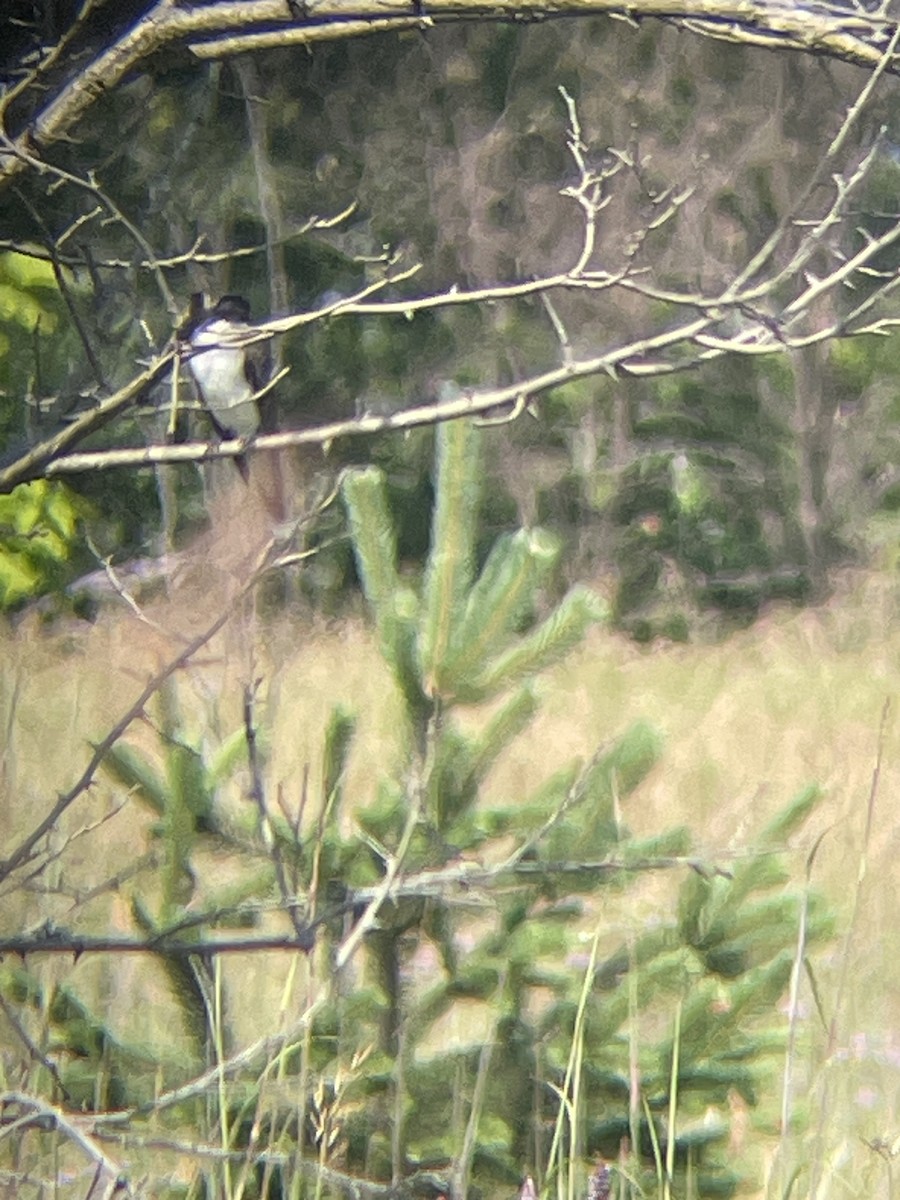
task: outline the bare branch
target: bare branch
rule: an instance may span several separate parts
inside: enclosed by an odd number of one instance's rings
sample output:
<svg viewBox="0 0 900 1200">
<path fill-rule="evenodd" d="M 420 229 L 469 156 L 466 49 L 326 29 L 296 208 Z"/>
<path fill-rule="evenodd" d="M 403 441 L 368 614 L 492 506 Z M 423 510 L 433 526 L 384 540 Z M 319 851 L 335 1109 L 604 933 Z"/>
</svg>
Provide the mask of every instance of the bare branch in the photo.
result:
<svg viewBox="0 0 900 1200">
<path fill-rule="evenodd" d="M 63 452 L 106 425 L 109 421 L 138 399 L 148 388 L 168 370 L 177 357 L 173 348 L 167 351 L 148 366 L 147 369 L 109 398 L 79 418 L 51 439 L 35 447 L 21 458 L 0 472 L 0 493 L 9 491 L 19 483 L 39 477 L 48 463 Z"/>
<path fill-rule="evenodd" d="M 266 1148 L 256 1148 L 253 1155 L 253 1161 L 265 1165 L 289 1166 L 311 1180 L 320 1180 L 324 1188 L 350 1200 L 410 1200 L 415 1192 L 416 1173 L 406 1177 L 399 1186 L 378 1183 L 324 1166 L 314 1159 L 298 1157 L 295 1152 L 284 1152 Z M 157 1136 L 147 1136 L 101 1127 L 92 1131 L 97 1140 L 113 1142 L 122 1146 L 144 1149 L 159 1153 L 219 1162 L 230 1160 L 234 1162 L 246 1162 L 247 1151 L 243 1149 L 231 1150 L 218 1146 Z"/>
<path fill-rule="evenodd" d="M 13 1122 L 0 1128 L 0 1140 L 16 1129 L 23 1129 L 33 1125 L 42 1128 L 54 1129 L 74 1144 L 96 1165 L 98 1176 L 105 1184 L 104 1197 L 117 1193 L 128 1195 L 133 1194 L 124 1177 L 118 1164 L 108 1157 L 83 1127 L 84 1120 L 68 1114 L 38 1098 L 21 1092 L 10 1091 L 0 1094 L 0 1106 L 14 1106 L 25 1111 Z"/>
<path fill-rule="evenodd" d="M 176 42 L 187 42 L 195 56 L 216 58 L 275 45 L 309 44 L 391 28 L 403 28 L 443 21 L 515 19 L 540 16 L 606 15 L 630 18 L 655 18 L 680 24 L 712 37 L 823 55 L 896 74 L 900 67 L 892 42 L 898 25 L 883 14 L 825 4 L 809 7 L 773 0 L 748 4 L 741 0 L 562 0 L 549 9 L 545 0 L 493 0 L 489 6 L 473 0 L 429 0 L 426 17 L 402 0 L 359 0 L 348 9 L 346 0 L 310 0 L 308 18 L 296 19 L 285 0 L 233 0 L 182 7 L 160 0 L 114 44 L 106 49 L 73 78 L 67 79 L 25 129 L 0 137 L 0 187 L 17 177 L 46 147 L 71 133 L 98 98 L 114 89 L 149 56 Z M 43 85 L 34 72 L 21 91 Z M 8 104 L 0 106 L 0 122 L 6 123 Z"/>
<path fill-rule="evenodd" d="M 268 247 L 267 243 L 216 251 L 202 250 L 203 240 L 202 236 L 187 250 L 173 255 L 135 259 L 107 258 L 90 260 L 73 254 L 52 254 L 46 250 L 29 244 L 0 238 L 0 251 L 8 251 L 41 261 L 52 262 L 56 259 L 61 265 L 68 267 L 88 267 L 132 271 L 136 270 L 153 271 L 160 269 L 178 269 L 190 264 L 213 265 L 265 253 Z M 313 231 L 332 229 L 346 220 L 357 208 L 355 200 L 333 216 L 324 217 L 313 214 L 300 226 L 287 233 L 274 244 L 284 245 Z M 80 216 L 56 242 L 57 251 L 80 226 L 97 215 L 97 210 Z"/>
<path fill-rule="evenodd" d="M 248 21 L 241 29 L 236 21 L 228 34 L 190 42 L 191 53 L 200 58 L 216 58 L 288 45 L 307 45 L 389 29 L 399 29 L 464 20 L 494 20 L 603 14 L 628 19 L 653 18 L 669 21 L 720 40 L 821 54 L 865 66 L 876 65 L 895 25 L 881 14 L 844 9 L 830 4 L 817 5 L 815 9 L 769 0 L 748 5 L 732 0 L 700 0 L 695 4 L 676 0 L 636 0 L 631 4 L 616 0 L 563 0 L 549 8 L 545 3 L 525 0 L 503 0 L 489 5 L 463 0 L 429 0 L 426 16 L 412 15 L 403 3 L 380 3 L 376 0 L 354 4 L 350 10 L 341 0 L 319 0 L 310 6 L 315 21 L 292 23 L 277 31 L 252 32 Z M 247 10 L 248 5 L 232 4 L 217 7 Z"/>
<path fill-rule="evenodd" d="M 0 938 L 0 954 L 28 955 L 61 954 L 78 958 L 92 953 L 163 954 L 168 957 L 189 958 L 198 955 L 284 951 L 308 953 L 317 928 L 379 900 L 383 892 L 383 882 L 374 887 L 352 889 L 339 905 L 329 908 L 308 922 L 296 920 L 294 934 L 252 937 L 185 939 L 184 929 L 214 924 L 222 919 L 256 915 L 261 911 L 285 911 L 292 915 L 307 904 L 304 897 L 286 895 L 276 904 L 256 904 L 230 910 L 196 914 L 148 939 L 122 935 L 84 935 L 47 923 L 28 933 Z M 391 898 L 434 898 L 457 906 L 481 909 L 492 904 L 493 888 L 502 883 L 540 878 L 595 875 L 598 879 L 613 874 L 628 873 L 641 874 L 688 869 L 708 878 L 715 876 L 731 878 L 730 869 L 693 856 L 672 855 L 630 859 L 613 857 L 587 861 L 523 861 L 524 857 L 572 806 L 567 799 L 545 824 L 502 863 L 488 868 L 464 859 L 443 868 L 426 870 L 399 878 L 392 888 Z"/>
<path fill-rule="evenodd" d="M 148 681 L 135 701 L 95 747 L 88 764 L 75 784 L 60 796 L 46 815 L 0 864 L 0 881 L 4 880 L 18 867 L 29 860 L 33 850 L 68 809 L 91 785 L 103 759 L 132 723 L 141 716 L 148 701 L 170 677 L 183 667 L 230 619 L 243 600 L 270 568 L 272 555 L 277 543 L 273 540 L 266 546 L 244 584 L 214 621 Z"/>
</svg>

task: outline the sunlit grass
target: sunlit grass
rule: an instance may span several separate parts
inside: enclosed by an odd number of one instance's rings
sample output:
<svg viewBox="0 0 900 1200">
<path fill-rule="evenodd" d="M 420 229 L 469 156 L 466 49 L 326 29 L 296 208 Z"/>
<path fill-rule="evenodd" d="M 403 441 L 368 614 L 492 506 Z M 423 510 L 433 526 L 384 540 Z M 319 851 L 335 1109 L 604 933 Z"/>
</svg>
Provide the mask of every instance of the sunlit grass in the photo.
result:
<svg viewBox="0 0 900 1200">
<path fill-rule="evenodd" d="M 780 1165 L 821 1149 L 816 1197 L 888 1194 L 890 1148 L 900 1132 L 897 1081 L 900 1069 L 900 972 L 896 955 L 897 841 L 892 811 L 900 774 L 900 704 L 889 715 L 871 833 L 864 847 L 867 806 L 883 704 L 899 690 L 900 642 L 896 585 L 890 577 L 854 575 L 842 580 L 837 597 L 818 610 L 773 609 L 751 629 L 718 644 L 640 648 L 610 632 L 597 631 L 567 661 L 539 681 L 543 707 L 529 732 L 498 762 L 488 781 L 486 800 L 511 804 L 573 756 L 586 756 L 637 718 L 654 722 L 667 737 L 663 760 L 625 803 L 622 818 L 639 835 L 687 822 L 709 860 L 724 862 L 750 844 L 758 827 L 810 781 L 822 783 L 827 797 L 791 854 L 794 879 L 802 882 L 810 847 L 822 835 L 812 874 L 848 921 L 854 902 L 859 908 L 852 938 L 817 953 L 814 966 L 824 1017 L 831 1019 L 842 975 L 846 992 L 830 1049 L 805 985 L 800 1007 L 790 1128 L 779 1129 L 780 1080 L 747 1119 L 754 1154 L 735 1136 L 734 1156 L 767 1182 L 769 1197 L 798 1194 Z M 29 623 L 4 635 L 0 722 L 8 734 L 2 761 L 5 835 L 12 841 L 77 777 L 94 741 L 112 724 L 173 646 L 126 614 L 105 611 L 97 623 L 42 633 Z M 260 712 L 270 743 L 270 786 L 290 809 L 300 805 L 305 785 L 315 794 L 325 726 L 337 703 L 358 712 L 359 726 L 350 761 L 346 795 L 360 804 L 371 802 L 380 774 L 397 768 L 400 704 L 372 637 L 359 620 L 293 623 L 285 616 L 258 630 L 255 657 L 263 687 Z M 65 885 L 70 889 L 96 884 L 97 861 L 124 861 L 151 846 L 149 815 L 102 779 L 67 819 L 59 839 L 117 809 L 116 814 L 66 851 Z M 129 995 L 155 990 L 153 965 L 123 960 L 110 970 L 89 957 L 80 963 L 34 963 L 46 980 L 61 976 L 103 1001 L 112 1028 L 125 1039 L 171 1040 L 170 1018 L 134 1011 Z M 178 682 L 188 721 L 210 742 L 223 739 L 239 725 L 243 661 L 229 638 L 220 638 Z M 290 965 L 269 955 L 250 964 L 233 957 L 223 967 L 230 1031 L 239 1044 L 260 1035 L 261 1014 L 281 1013 Z M 615 943 L 671 901 L 673 880 L 658 876 L 635 890 L 607 936 Z M 9 918 L 30 927 L 61 912 L 59 897 L 31 893 L 7 899 Z M 126 902 L 114 895 L 83 904 L 78 917 L 100 928 L 128 928 Z M 159 603 L 152 614 L 164 626 L 189 623 L 175 600 L 172 610 Z M 154 753 L 159 744 L 154 730 L 137 723 L 128 736 Z M 226 802 L 243 804 L 239 777 Z M 868 858 L 865 880 L 856 886 L 864 848 Z"/>
</svg>

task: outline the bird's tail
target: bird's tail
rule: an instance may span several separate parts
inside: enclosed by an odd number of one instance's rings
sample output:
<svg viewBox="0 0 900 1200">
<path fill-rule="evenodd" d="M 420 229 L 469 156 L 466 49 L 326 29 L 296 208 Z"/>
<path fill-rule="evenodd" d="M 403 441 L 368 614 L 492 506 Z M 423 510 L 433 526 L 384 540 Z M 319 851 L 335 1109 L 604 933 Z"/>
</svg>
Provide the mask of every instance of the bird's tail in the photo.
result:
<svg viewBox="0 0 900 1200">
<path fill-rule="evenodd" d="M 245 484 L 249 484 L 249 466 L 247 458 L 243 453 L 234 457 L 233 461 L 241 477 Z"/>
</svg>

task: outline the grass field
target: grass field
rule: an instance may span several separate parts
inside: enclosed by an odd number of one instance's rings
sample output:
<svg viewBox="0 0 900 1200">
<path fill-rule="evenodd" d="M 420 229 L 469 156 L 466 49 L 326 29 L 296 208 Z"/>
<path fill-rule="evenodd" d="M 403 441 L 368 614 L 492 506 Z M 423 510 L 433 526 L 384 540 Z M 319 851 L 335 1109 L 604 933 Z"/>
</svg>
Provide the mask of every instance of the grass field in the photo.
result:
<svg viewBox="0 0 900 1200">
<path fill-rule="evenodd" d="M 711 862 L 740 853 L 758 827 L 809 782 L 822 784 L 826 798 L 791 850 L 793 873 L 802 882 L 810 849 L 823 834 L 812 877 L 838 907 L 844 933 L 818 957 L 823 1006 L 830 1018 L 840 997 L 833 1045 L 820 1051 L 819 1070 L 829 1079 L 825 1123 L 838 1122 L 843 1140 L 896 1138 L 900 1124 L 900 968 L 898 964 L 898 827 L 893 815 L 900 778 L 900 583 L 891 576 L 858 573 L 841 577 L 832 600 L 817 609 L 772 609 L 752 628 L 717 644 L 640 647 L 602 629 L 539 682 L 543 706 L 532 728 L 493 769 L 487 799 L 510 801 L 574 756 L 584 756 L 636 720 L 650 721 L 664 733 L 666 749 L 661 763 L 627 801 L 622 818 L 640 834 L 687 822 Z M 0 711 L 4 730 L 2 819 L 6 842 L 14 843 L 76 779 L 96 742 L 132 702 L 149 674 L 177 648 L 177 636 L 195 630 L 213 610 L 213 598 L 176 598 L 147 610 L 158 630 L 125 611 L 106 609 L 97 622 L 44 631 L 29 619 L 4 635 Z M 327 623 L 279 618 L 270 624 L 218 636 L 179 680 L 185 723 L 212 745 L 239 727 L 241 680 L 260 677 L 270 741 L 270 787 L 280 789 L 288 806 L 299 802 L 305 769 L 316 772 L 327 713 L 338 702 L 360 714 L 346 791 L 361 803 L 370 798 L 380 769 L 395 756 L 398 701 L 370 634 L 360 618 Z M 88 897 L 100 861 L 107 872 L 148 846 L 149 817 L 101 780 L 67 817 L 59 841 L 107 815 L 106 821 L 76 838 L 45 876 L 52 888 L 15 892 L 5 900 L 5 930 L 51 919 L 101 928 L 128 928 L 127 906 L 117 893 Z M 134 1034 L 133 988 L 142 986 L 140 963 L 109 970 L 96 961 L 73 965 L 55 960 L 42 969 L 78 980 L 107 997 L 112 1027 Z M 284 970 L 232 978 L 236 1039 L 255 1037 L 260 1012 L 279 1003 Z M 668 900 L 665 881 L 650 881 L 630 919 L 639 923 Z M 868 844 L 865 834 L 885 703 L 881 761 Z M 153 729 L 138 721 L 128 737 L 151 750 L 158 743 Z M 144 1012 L 140 1034 L 154 1035 Z M 164 1037 L 165 1017 L 154 1031 Z"/>
</svg>

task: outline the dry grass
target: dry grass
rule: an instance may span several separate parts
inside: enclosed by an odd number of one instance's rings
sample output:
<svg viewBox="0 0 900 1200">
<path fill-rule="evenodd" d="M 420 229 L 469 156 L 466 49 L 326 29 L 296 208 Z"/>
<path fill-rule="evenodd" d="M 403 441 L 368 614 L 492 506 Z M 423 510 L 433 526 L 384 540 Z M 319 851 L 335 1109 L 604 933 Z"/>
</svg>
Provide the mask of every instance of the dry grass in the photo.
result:
<svg viewBox="0 0 900 1200">
<path fill-rule="evenodd" d="M 488 784 L 490 801 L 513 801 L 574 756 L 584 756 L 637 718 L 651 721 L 665 732 L 667 749 L 662 762 L 625 804 L 624 819 L 641 834 L 680 822 L 689 823 L 709 857 L 740 852 L 763 822 L 811 780 L 826 787 L 826 800 L 792 856 L 797 880 L 802 881 L 807 851 L 818 833 L 827 830 L 816 866 L 815 879 L 846 912 L 854 892 L 882 705 L 896 693 L 900 667 L 900 586 L 889 576 L 847 575 L 832 602 L 816 610 L 774 609 L 751 629 L 721 644 L 641 648 L 602 630 L 540 683 L 544 706 L 531 731 L 496 765 Z M 288 806 L 299 804 L 306 770 L 314 792 L 325 723 L 334 704 L 354 709 L 360 718 L 346 793 L 360 804 L 372 799 L 379 773 L 396 765 L 400 705 L 372 637 L 361 620 L 326 622 L 282 617 L 267 626 L 249 620 L 218 638 L 179 682 L 187 724 L 212 745 L 239 726 L 241 684 L 250 676 L 264 679 L 262 715 L 271 735 L 270 787 L 280 789 Z M 155 605 L 148 615 L 174 635 L 168 639 L 123 611 L 105 610 L 95 625 L 73 624 L 47 632 L 28 620 L 3 635 L 0 718 L 8 733 L 0 767 L 5 787 L 0 809 L 7 840 L 14 841 L 77 776 L 96 741 L 131 702 L 150 673 L 176 649 L 174 634 L 193 631 L 215 612 L 215 597 L 199 590 Z M 843 1064 L 838 1101 L 872 1137 L 897 1128 L 896 1095 L 890 1091 L 900 1058 L 900 977 L 895 950 L 898 835 L 890 814 L 900 775 L 900 709 L 888 721 L 869 863 L 851 961 L 850 987 L 834 1060 Z M 86 960 L 75 966 L 57 961 L 41 965 L 47 979 L 58 973 L 93 995 L 106 995 L 111 1025 L 126 1037 L 171 1039 L 170 1019 L 146 1009 L 136 1017 L 133 997 L 150 979 L 144 964 L 119 962 L 113 971 Z M 127 799 L 115 817 L 74 843 L 48 877 L 70 889 L 96 883 L 97 863 L 120 864 L 149 845 L 148 815 Z M 286 965 L 274 958 L 227 964 L 237 1042 L 258 1036 L 261 1023 L 282 1004 Z M 33 925 L 49 916 L 66 921 L 70 902 L 58 896 L 19 893 L 7 901 L 5 925 Z M 103 779 L 72 811 L 60 839 L 122 804 L 123 798 Z M 128 926 L 126 901 L 114 895 L 83 906 L 74 920 L 101 928 Z M 666 902 L 666 881 L 652 881 L 630 917 L 642 921 L 653 905 Z M 829 998 L 839 967 L 837 949 L 822 965 L 824 995 Z M 156 734 L 136 724 L 129 736 L 152 751 Z M 238 785 L 229 800 L 243 804 Z"/>
</svg>

